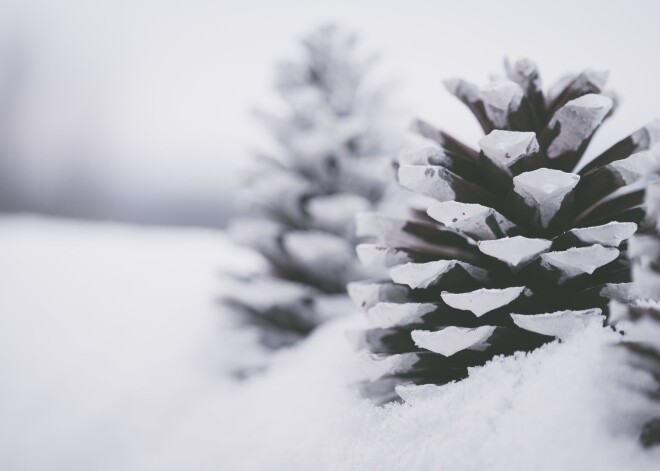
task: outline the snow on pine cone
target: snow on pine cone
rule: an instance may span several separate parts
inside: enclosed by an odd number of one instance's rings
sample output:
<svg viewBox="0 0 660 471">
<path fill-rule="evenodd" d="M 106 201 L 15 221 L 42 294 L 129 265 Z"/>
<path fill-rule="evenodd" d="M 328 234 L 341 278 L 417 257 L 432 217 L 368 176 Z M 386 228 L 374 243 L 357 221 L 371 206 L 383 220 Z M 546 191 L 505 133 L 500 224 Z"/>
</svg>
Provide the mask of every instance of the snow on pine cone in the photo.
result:
<svg viewBox="0 0 660 471">
<path fill-rule="evenodd" d="M 303 40 L 303 56 L 300 60 L 283 63 L 278 70 L 276 87 L 286 106 L 286 112 L 280 116 L 259 111 L 259 116 L 271 131 L 279 149 L 273 155 L 261 156 L 260 165 L 242 196 L 243 214 L 230 225 L 229 231 L 234 240 L 257 250 L 267 261 L 269 272 L 226 284 L 225 304 L 230 305 L 242 323 L 256 325 L 262 344 L 273 349 L 289 345 L 303 338 L 324 321 L 350 311 L 352 307 L 346 293 L 346 283 L 371 276 L 371 272 L 359 264 L 355 255 L 354 217 L 357 212 L 377 208 L 394 179 L 388 156 L 398 148 L 397 133 L 391 131 L 393 112 L 387 104 L 381 87 L 369 81 L 373 58 L 361 56 L 355 36 L 331 25 L 318 30 Z"/>
<path fill-rule="evenodd" d="M 644 446 L 660 445 L 660 417 L 657 407 L 660 403 L 660 302 L 660 229 L 660 169 L 656 169 L 647 180 L 645 203 L 648 227 L 641 228 L 629 241 L 628 254 L 632 264 L 632 279 L 639 298 L 628 306 L 613 300 L 611 308 L 611 321 L 619 323 L 626 333 L 625 340 L 622 344 L 628 353 L 629 361 L 633 366 L 649 373 L 652 379 L 649 389 L 644 391 L 645 395 L 658 402 L 653 413 L 652 405 L 640 437 Z"/>
<path fill-rule="evenodd" d="M 603 321 L 610 297 L 624 301 L 630 297 L 629 263 L 624 248 L 643 216 L 641 178 L 655 165 L 656 157 L 650 149 L 660 138 L 660 122 L 654 122 L 634 132 L 580 168 L 578 164 L 598 126 L 612 113 L 614 102 L 603 90 L 607 74 L 590 70 L 566 77 L 544 95 L 537 67 L 527 59 L 506 65 L 507 78 L 478 87 L 459 79 L 446 82 L 447 88 L 473 112 L 486 135 L 478 141 L 480 152 L 425 122 L 415 122 L 416 131 L 437 145 L 399 155 L 398 183 L 435 201 L 404 220 L 382 214 L 366 213 L 357 216 L 358 235 L 372 237 L 377 243 L 358 245 L 358 255 L 364 264 L 389 267 L 390 281 L 353 283 L 349 288 L 352 299 L 365 310 L 372 329 L 349 334 L 357 349 L 366 349 L 365 365 L 367 380 L 361 384 L 364 393 L 379 401 L 413 397 L 439 385 L 466 377 L 470 367 L 482 365 L 494 356 L 529 351 L 557 338 L 561 339 L 586 323 Z"/>
</svg>

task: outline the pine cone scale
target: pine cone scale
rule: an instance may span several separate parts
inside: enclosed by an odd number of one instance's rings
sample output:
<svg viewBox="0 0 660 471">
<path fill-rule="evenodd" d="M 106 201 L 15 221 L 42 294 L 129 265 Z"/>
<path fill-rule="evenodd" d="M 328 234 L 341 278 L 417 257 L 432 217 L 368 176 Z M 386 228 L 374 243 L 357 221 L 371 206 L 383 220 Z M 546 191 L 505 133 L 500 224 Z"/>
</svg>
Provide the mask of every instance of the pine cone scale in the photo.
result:
<svg viewBox="0 0 660 471">
<path fill-rule="evenodd" d="M 487 135 L 479 141 L 479 152 L 425 122 L 417 120 L 413 128 L 440 147 L 405 153 L 399 161 L 398 180 L 401 185 L 438 202 L 412 211 L 410 219 L 386 227 L 358 218 L 360 234 L 375 238 L 380 251 L 400 255 L 387 260 L 391 281 L 410 290 L 399 300 L 380 303 L 374 297 L 367 317 L 374 328 L 361 335 L 359 345 L 378 356 L 375 363 L 383 366 L 376 377 L 378 398 L 396 397 L 387 387 L 401 389 L 403 384 L 441 384 L 466 377 L 468 367 L 480 366 L 495 355 L 531 350 L 554 339 L 563 339 L 579 328 L 604 321 L 611 297 L 625 298 L 630 272 L 625 247 L 643 219 L 641 195 L 635 186 L 657 159 L 655 153 L 647 152 L 660 135 L 654 122 L 620 141 L 578 171 L 578 165 L 595 132 L 614 110 L 614 102 L 604 90 L 607 73 L 588 71 L 566 78 L 545 98 L 537 68 L 529 60 L 505 65 L 509 79 L 478 87 L 459 79 L 447 82 L 447 88 L 471 110 Z M 393 313 L 399 313 L 395 323 L 382 321 Z M 425 228 L 422 238 L 414 232 L 419 226 Z M 415 315 L 406 316 L 415 305 Z M 389 355 L 397 359 L 387 364 Z"/>
</svg>

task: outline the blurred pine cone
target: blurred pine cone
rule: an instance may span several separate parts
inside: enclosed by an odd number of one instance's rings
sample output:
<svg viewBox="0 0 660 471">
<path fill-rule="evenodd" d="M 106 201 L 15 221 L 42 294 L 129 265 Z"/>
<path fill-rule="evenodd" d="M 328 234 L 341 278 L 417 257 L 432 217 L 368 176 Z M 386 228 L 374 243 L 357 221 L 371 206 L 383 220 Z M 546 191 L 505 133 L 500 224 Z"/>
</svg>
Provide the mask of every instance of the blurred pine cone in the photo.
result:
<svg viewBox="0 0 660 471">
<path fill-rule="evenodd" d="M 613 302 L 611 308 L 611 320 L 621 326 L 626 334 L 623 346 L 628 353 L 628 359 L 633 366 L 648 373 L 651 378 L 651 387 L 642 392 L 653 401 L 660 401 L 660 302 L 660 228 L 660 169 L 656 169 L 647 180 L 645 203 L 647 218 L 643 227 L 630 240 L 628 252 L 632 265 L 632 279 L 639 298 L 629 305 Z M 644 446 L 660 445 L 660 417 L 652 418 L 654 412 L 650 412 L 647 421 L 642 430 L 640 438 Z"/>
<path fill-rule="evenodd" d="M 387 89 L 370 81 L 374 57 L 365 57 L 360 53 L 356 36 L 333 26 L 318 29 L 302 41 L 303 55 L 300 60 L 279 64 L 276 87 L 284 102 L 286 111 L 280 115 L 258 111 L 258 116 L 272 132 L 278 150 L 272 154 L 260 156 L 260 167 L 255 170 L 242 197 L 242 215 L 231 224 L 230 233 L 236 241 L 257 250 L 268 262 L 270 273 L 252 276 L 229 285 L 223 300 L 239 315 L 242 322 L 257 326 L 262 344 L 274 348 L 290 345 L 303 338 L 324 321 L 344 314 L 352 309 L 346 293 L 346 283 L 369 276 L 356 259 L 355 212 L 378 208 L 394 180 L 389 157 L 399 147 L 393 110 L 387 103 Z"/>
<path fill-rule="evenodd" d="M 537 66 L 526 59 L 506 66 L 507 79 L 495 80 L 480 88 L 460 79 L 446 81 L 447 88 L 473 112 L 485 134 L 477 151 L 424 121 L 415 122 L 416 131 L 437 145 L 399 155 L 398 181 L 405 187 L 436 201 L 404 220 L 370 212 L 358 216 L 358 235 L 376 238 L 377 243 L 358 246 L 358 254 L 365 264 L 389 267 L 391 281 L 352 284 L 348 289 L 354 301 L 365 309 L 373 329 L 351 333 L 356 347 L 371 352 L 366 363 L 369 380 L 363 384 L 364 392 L 379 402 L 396 399 L 395 388 L 403 399 L 425 389 L 419 385 L 437 385 L 465 378 L 470 367 L 482 365 L 494 356 L 532 350 L 589 322 L 602 322 L 610 299 L 630 300 L 630 267 L 624 247 L 644 215 L 639 179 L 655 166 L 656 157 L 649 149 L 660 137 L 660 122 L 655 121 L 622 140 L 582 167 L 580 161 L 595 131 L 613 111 L 614 101 L 604 90 L 606 73 L 589 71 L 565 77 L 544 95 Z"/>
</svg>

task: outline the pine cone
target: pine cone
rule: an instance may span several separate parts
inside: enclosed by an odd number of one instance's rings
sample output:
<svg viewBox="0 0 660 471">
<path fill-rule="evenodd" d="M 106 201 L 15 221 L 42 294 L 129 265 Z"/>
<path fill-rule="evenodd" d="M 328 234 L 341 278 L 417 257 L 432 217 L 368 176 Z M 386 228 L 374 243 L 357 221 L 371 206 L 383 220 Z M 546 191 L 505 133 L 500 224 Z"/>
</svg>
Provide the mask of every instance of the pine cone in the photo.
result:
<svg viewBox="0 0 660 471">
<path fill-rule="evenodd" d="M 420 134 L 438 145 L 400 155 L 398 177 L 401 185 L 436 201 L 404 220 L 370 212 L 358 216 L 357 235 L 373 237 L 378 243 L 358 245 L 358 255 L 365 264 L 389 267 L 391 281 L 352 284 L 348 289 L 354 301 L 365 309 L 373 329 L 350 334 L 356 347 L 370 352 L 366 364 L 369 380 L 362 385 L 365 393 L 378 401 L 396 400 L 395 390 L 403 399 L 426 389 L 420 385 L 439 385 L 467 377 L 469 368 L 482 365 L 495 356 L 534 349 L 590 322 L 602 322 L 611 298 L 626 300 L 630 295 L 630 271 L 625 249 L 626 240 L 634 234 L 644 213 L 642 206 L 643 190 L 635 183 L 656 164 L 656 156 L 648 150 L 660 137 L 660 122 L 652 122 L 616 144 L 580 168 L 579 163 L 595 131 L 613 111 L 614 101 L 603 90 L 607 74 L 591 71 L 566 77 L 544 95 L 537 67 L 527 59 L 506 66 L 508 79 L 496 80 L 481 88 L 459 79 L 446 82 L 447 88 L 471 110 L 487 135 L 478 141 L 480 152 L 421 120 L 413 125 Z"/>
<path fill-rule="evenodd" d="M 345 284 L 371 275 L 355 258 L 354 216 L 356 212 L 375 208 L 383 198 L 388 183 L 394 180 L 388 157 L 398 145 L 389 121 L 393 116 L 385 101 L 385 95 L 367 80 L 373 61 L 359 53 L 355 36 L 334 27 L 324 27 L 303 40 L 304 55 L 300 61 L 284 63 L 279 67 L 276 87 L 289 111 L 282 116 L 261 112 L 257 114 L 270 129 L 279 148 L 275 155 L 261 156 L 262 167 L 252 176 L 249 187 L 243 196 L 244 214 L 230 226 L 230 233 L 237 242 L 253 247 L 264 256 L 270 266 L 270 274 L 254 276 L 230 285 L 224 301 L 236 310 L 244 322 L 258 326 L 263 344 L 272 348 L 289 345 L 303 338 L 324 321 L 351 310 Z"/>
<path fill-rule="evenodd" d="M 660 302 L 660 231 L 660 168 L 649 176 L 646 188 L 645 203 L 647 218 L 642 228 L 630 240 L 628 252 L 632 265 L 632 278 L 638 299 L 628 305 L 613 302 L 611 308 L 611 322 L 626 321 L 626 339 L 621 345 L 626 349 L 630 363 L 635 367 L 647 372 L 652 378 L 655 384 L 649 390 L 643 391 L 645 395 L 656 401 L 660 401 Z M 648 447 L 660 444 L 660 417 L 655 418 L 651 416 L 643 427 L 640 437 L 642 444 Z"/>
</svg>

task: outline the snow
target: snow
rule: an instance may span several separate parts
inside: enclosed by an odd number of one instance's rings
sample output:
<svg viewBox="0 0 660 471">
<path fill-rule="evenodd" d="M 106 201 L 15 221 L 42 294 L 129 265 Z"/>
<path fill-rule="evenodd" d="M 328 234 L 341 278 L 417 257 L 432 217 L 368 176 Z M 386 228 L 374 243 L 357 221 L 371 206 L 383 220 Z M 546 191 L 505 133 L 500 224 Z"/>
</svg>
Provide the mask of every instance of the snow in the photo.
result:
<svg viewBox="0 0 660 471">
<path fill-rule="evenodd" d="M 519 85 L 513 81 L 507 80 L 499 80 L 488 83 L 479 89 L 482 98 L 486 104 L 492 106 L 498 110 L 507 111 L 510 107 L 517 108 L 524 95 Z M 498 127 L 500 129 L 505 126 Z"/>
<path fill-rule="evenodd" d="M 461 261 L 455 260 L 436 260 L 436 261 L 421 263 L 408 263 L 395 267 L 390 270 L 390 276 L 393 281 L 397 283 L 406 285 L 414 289 L 423 289 L 432 285 L 440 280 L 451 272 L 457 270 L 463 270 L 474 279 L 483 281 L 487 279 L 487 271 L 483 269 Z"/>
<path fill-rule="evenodd" d="M 505 58 L 504 64 L 508 76 L 522 87 L 526 91 L 530 89 L 538 90 L 540 87 L 540 80 L 537 65 L 531 60 L 523 58 L 511 63 L 508 58 Z"/>
<path fill-rule="evenodd" d="M 609 75 L 609 71 L 605 70 L 593 70 L 589 69 L 584 71 L 584 75 L 587 81 L 592 84 L 597 88 L 601 90 L 604 89 L 606 83 Z"/>
<path fill-rule="evenodd" d="M 162 440 L 176 431 L 179 423 L 195 410 L 197 401 L 216 396 L 233 385 L 229 374 L 240 360 L 234 352 L 243 351 L 249 358 L 252 339 L 246 335 L 227 335 L 215 301 L 221 270 L 242 270 L 259 267 L 259 259 L 230 244 L 222 234 L 199 230 L 170 230 L 136 229 L 109 224 L 94 225 L 26 218 L 0 218 L 0 375 L 0 468 L 4 470 L 91 470 L 146 469 L 143 460 L 155 461 Z"/>
<path fill-rule="evenodd" d="M 612 162 L 609 166 L 614 170 L 619 177 L 626 185 L 634 183 L 640 179 L 640 177 L 644 177 L 654 171 L 658 164 L 657 149 L 650 151 L 644 151 L 633 154 L 626 158 Z"/>
<path fill-rule="evenodd" d="M 429 216 L 450 227 L 454 224 L 475 218 L 480 220 L 484 220 L 496 211 L 493 209 L 482 205 L 470 203 L 465 203 L 454 201 L 446 201 L 437 204 L 429 208 L 427 212 Z"/>
<path fill-rule="evenodd" d="M 400 354 L 389 355 L 369 354 L 362 357 L 361 368 L 369 381 L 373 382 L 389 375 L 400 374 L 411 370 L 414 364 L 419 361 L 419 356 L 415 353 L 404 353 Z"/>
<path fill-rule="evenodd" d="M 436 147 L 424 147 L 414 149 L 404 148 L 399 153 L 396 160 L 402 165 L 426 165 L 426 164 L 450 167 L 452 165 L 452 161 L 447 156 L 443 149 Z"/>
<path fill-rule="evenodd" d="M 603 225 L 583 228 L 576 228 L 569 231 L 581 241 L 588 244 L 597 244 L 609 247 L 618 247 L 623 241 L 628 239 L 634 234 L 637 229 L 637 224 L 629 222 L 621 222 L 613 221 Z"/>
<path fill-rule="evenodd" d="M 554 129 L 558 124 L 559 128 L 559 134 L 552 142 L 547 150 L 547 155 L 551 160 L 569 152 L 577 151 L 584 141 L 592 135 L 613 107 L 613 100 L 605 95 L 587 94 L 570 101 L 556 112 L 548 125 L 548 129 Z"/>
<path fill-rule="evenodd" d="M 483 368 L 475 369 L 467 380 L 447 386 L 412 404 L 396 404 L 380 408 L 356 397 L 345 385 L 356 362 L 354 356 L 340 341 L 344 329 L 355 320 L 325 326 L 296 353 L 284 358 L 266 374 L 237 394 L 225 420 L 236 425 L 222 447 L 227 453 L 220 469 L 330 469 L 353 470 L 375 469 L 390 470 L 418 469 L 499 470 L 556 469 L 656 470 L 660 451 L 643 452 L 634 441 L 635 430 L 640 420 L 639 412 L 629 406 L 634 393 L 617 385 L 615 378 L 628 372 L 609 343 L 618 339 L 615 334 L 601 328 L 588 328 L 563 344 L 553 343 L 531 354 L 495 360 Z M 638 384 L 647 382 L 648 378 L 634 377 Z"/>
<path fill-rule="evenodd" d="M 576 311 L 572 310 L 550 313 L 529 315 L 521 314 L 511 314 L 514 323 L 523 329 L 564 340 L 589 323 L 594 322 L 603 323 L 605 318 L 602 314 L 601 309 L 596 308 L 586 310 Z"/>
<path fill-rule="evenodd" d="M 337 273 L 338 280 L 342 278 L 341 272 L 349 272 L 354 261 L 354 249 L 346 239 L 326 232 L 310 230 L 304 230 L 287 232 L 283 237 L 283 244 L 286 250 L 296 262 L 305 267 L 324 267 L 324 270 L 331 270 Z"/>
<path fill-rule="evenodd" d="M 356 235 L 359 237 L 374 238 L 384 245 L 396 247 L 413 247 L 422 248 L 431 247 L 433 246 L 414 233 L 409 227 L 410 221 L 396 217 L 392 217 L 383 213 L 369 212 L 356 213 L 355 219 L 356 225 Z"/>
<path fill-rule="evenodd" d="M 375 282 L 364 281 L 348 283 L 347 287 L 348 293 L 355 306 L 359 306 L 364 309 L 368 309 L 378 304 L 381 300 L 385 300 L 403 302 L 407 300 L 409 291 L 407 287 L 388 282 Z"/>
<path fill-rule="evenodd" d="M 277 470 L 405 470 L 529 470 L 583 469 L 648 471 L 657 469 L 660 449 L 645 451 L 637 443 L 637 432 L 650 406 L 630 387 L 648 387 L 652 380 L 642 372 L 630 369 L 616 344 L 620 334 L 591 323 L 562 343 L 554 342 L 532 353 L 494 359 L 484 367 L 473 369 L 469 378 L 456 384 L 407 391 L 408 403 L 377 407 L 358 396 L 350 385 L 360 376 L 360 361 L 347 342 L 346 332 L 365 327 L 363 316 L 347 316 L 326 324 L 300 345 L 271 356 L 269 370 L 240 383 L 229 374 L 235 366 L 258 351 L 252 349 L 253 338 L 229 326 L 213 300 L 221 282 L 221 271 L 253 271 L 261 261 L 229 243 L 222 233 L 190 229 L 144 229 L 105 224 L 94 225 L 21 217 L 0 219 L 0 466 L 3 470 Z"/>
<path fill-rule="evenodd" d="M 495 326 L 483 326 L 472 328 L 450 326 L 436 331 L 416 330 L 411 332 L 411 336 L 416 345 L 420 347 L 445 356 L 451 356 L 460 351 L 468 349 L 477 350 L 485 350 L 488 345 L 487 341 L 492 335 L 496 328 Z"/>
<path fill-rule="evenodd" d="M 508 125 L 507 119 L 510 112 L 514 112 L 518 110 L 524 97 L 524 92 L 518 84 L 509 80 L 499 80 L 480 87 L 479 92 L 484 104 L 486 113 L 488 117 L 495 127 L 501 129 L 506 129 Z"/>
<path fill-rule="evenodd" d="M 387 328 L 409 325 L 419 323 L 421 319 L 427 314 L 434 311 L 437 307 L 434 303 L 414 303 L 410 302 L 404 303 L 400 303 L 380 302 L 373 307 L 367 310 L 366 316 L 370 324 L 376 327 Z"/>
<path fill-rule="evenodd" d="M 540 254 L 548 250 L 551 246 L 552 242 L 548 240 L 542 239 L 527 238 L 522 236 L 515 236 L 494 240 L 478 241 L 478 249 L 485 254 L 503 261 L 513 268 L 521 268 L 533 260 Z"/>
<path fill-rule="evenodd" d="M 403 187 L 420 193 L 440 201 L 452 200 L 456 199 L 456 191 L 454 186 L 457 178 L 443 167 L 438 166 L 406 165 L 401 165 L 398 171 L 398 181 Z"/>
<path fill-rule="evenodd" d="M 307 212 L 313 220 L 318 221 L 322 228 L 327 230 L 341 233 L 346 231 L 347 225 L 350 229 L 354 224 L 354 216 L 357 212 L 369 210 L 370 204 L 367 199 L 358 195 L 347 193 L 338 193 L 325 196 L 317 196 L 311 199 L 306 207 Z"/>
<path fill-rule="evenodd" d="M 491 226 L 494 222 L 502 232 L 506 233 L 516 226 L 498 212 L 491 208 L 482 205 L 469 203 L 463 203 L 455 201 L 447 201 L 435 204 L 427 209 L 427 214 L 434 219 L 449 227 L 458 229 L 479 239 L 494 239 L 498 237 Z"/>
<path fill-rule="evenodd" d="M 471 102 L 471 103 L 479 101 L 479 91 L 477 87 L 461 78 L 449 78 L 443 80 L 443 84 L 449 93 L 457 97 L 463 101 Z"/>
<path fill-rule="evenodd" d="M 479 140 L 478 144 L 485 154 L 488 157 L 495 163 L 504 168 L 508 168 L 521 159 L 539 151 L 539 145 L 534 132 L 522 132 L 499 130 L 494 130 Z"/>
<path fill-rule="evenodd" d="M 645 147 L 652 147 L 652 145 L 660 141 L 660 119 L 654 119 L 653 121 L 631 135 L 634 144 L 637 145 L 643 142 L 648 141 L 649 145 Z"/>
<path fill-rule="evenodd" d="M 571 248 L 564 251 L 548 252 L 540 255 L 542 262 L 542 266 L 550 268 L 555 267 L 562 271 L 560 279 L 560 283 L 566 280 L 586 273 L 591 274 L 597 269 L 615 260 L 619 256 L 620 252 L 617 248 L 605 247 L 597 244 L 585 247 Z"/>
<path fill-rule="evenodd" d="M 451 293 L 444 290 L 441 294 L 442 300 L 448 305 L 456 309 L 471 311 L 478 317 L 508 304 L 519 297 L 526 288 L 522 286 L 520 287 L 513 287 L 502 289 L 488 289 L 484 288 L 474 291 L 463 293 Z"/>
<path fill-rule="evenodd" d="M 514 187 L 514 191 L 521 196 L 527 206 L 537 209 L 540 215 L 540 222 L 545 229 L 552 219 L 560 210 L 566 196 L 571 193 L 578 183 L 580 179 L 578 175 L 547 168 L 541 168 L 536 170 L 523 173 L 513 178 Z"/>
<path fill-rule="evenodd" d="M 383 245 L 362 243 L 356 246 L 356 251 L 358 258 L 363 265 L 370 267 L 388 267 L 405 263 L 412 261 L 409 253 L 395 248 Z"/>
</svg>

